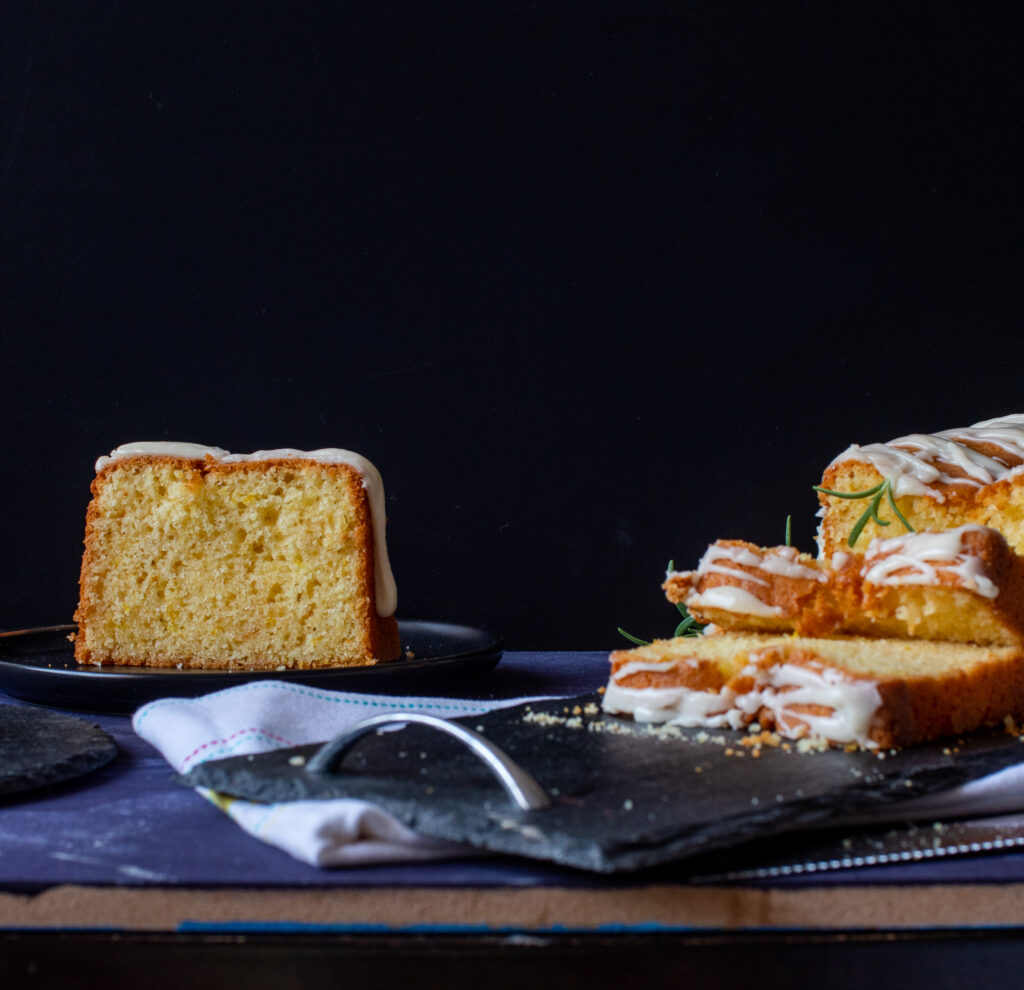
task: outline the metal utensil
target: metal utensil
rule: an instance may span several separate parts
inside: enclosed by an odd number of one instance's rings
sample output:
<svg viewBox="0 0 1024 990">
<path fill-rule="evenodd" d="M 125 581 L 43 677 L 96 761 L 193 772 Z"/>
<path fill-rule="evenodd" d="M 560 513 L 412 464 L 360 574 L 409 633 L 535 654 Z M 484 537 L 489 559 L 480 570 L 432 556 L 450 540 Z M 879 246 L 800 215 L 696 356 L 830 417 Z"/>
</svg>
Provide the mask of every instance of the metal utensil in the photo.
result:
<svg viewBox="0 0 1024 990">
<path fill-rule="evenodd" d="M 504 751 L 480 734 L 460 724 L 430 715 L 417 713 L 392 713 L 373 716 L 355 725 L 324 745 L 309 761 L 306 768 L 309 773 L 324 775 L 334 773 L 345 755 L 359 739 L 386 726 L 400 727 L 409 724 L 422 725 L 442 732 L 458 740 L 485 763 L 520 809 L 525 811 L 538 810 L 551 804 L 550 799 L 533 777 L 521 767 Z"/>
</svg>

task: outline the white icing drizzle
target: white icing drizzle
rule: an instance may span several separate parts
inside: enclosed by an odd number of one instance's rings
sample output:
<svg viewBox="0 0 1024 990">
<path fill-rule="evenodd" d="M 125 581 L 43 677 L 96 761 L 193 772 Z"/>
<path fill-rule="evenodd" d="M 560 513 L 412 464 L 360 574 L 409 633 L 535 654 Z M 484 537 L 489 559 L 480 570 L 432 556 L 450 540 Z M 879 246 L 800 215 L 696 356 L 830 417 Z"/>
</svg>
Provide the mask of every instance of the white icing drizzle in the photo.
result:
<svg viewBox="0 0 1024 990">
<path fill-rule="evenodd" d="M 648 724 L 666 722 L 684 727 L 737 728 L 742 724 L 742 714 L 731 707 L 732 691 L 715 692 L 698 691 L 683 687 L 659 688 L 631 688 L 621 687 L 613 682 L 606 687 L 602 702 L 603 710 L 611 714 L 629 714 L 638 722 Z"/>
<path fill-rule="evenodd" d="M 999 447 L 1011 459 L 1024 459 L 1024 414 L 1015 414 L 981 422 L 969 428 L 948 430 L 935 434 L 913 434 L 881 444 L 853 445 L 833 460 L 833 465 L 852 459 L 869 463 L 883 476 L 894 478 L 894 495 L 928 495 L 942 501 L 944 496 L 933 488 L 935 484 L 951 484 L 981 487 L 1024 470 L 1024 464 L 1010 465 L 969 447 L 963 441 L 988 444 Z M 955 465 L 964 471 L 968 477 L 954 477 L 935 465 L 936 461 Z"/>
<path fill-rule="evenodd" d="M 852 742 L 866 748 L 876 747 L 868 735 L 876 712 L 882 703 L 877 684 L 874 680 L 851 678 L 836 668 L 823 665 L 806 666 L 801 664 L 785 663 L 755 672 L 766 680 L 752 692 L 738 696 L 735 703 L 752 719 L 761 708 L 769 710 L 773 715 L 780 734 L 799 735 L 801 730 L 787 731 L 787 723 L 793 719 L 806 724 L 809 736 L 841 743 Z M 790 711 L 794 705 L 819 706 L 830 711 L 826 714 Z M 743 673 L 755 673 L 751 667 Z"/>
<path fill-rule="evenodd" d="M 706 563 L 709 567 L 715 560 L 724 558 L 740 565 L 757 567 L 761 561 L 761 556 L 746 546 L 735 546 L 718 543 L 714 543 L 709 546 L 698 566 L 698 573 L 702 573 Z"/>
<path fill-rule="evenodd" d="M 760 552 L 745 546 L 735 546 L 716 543 L 710 545 L 702 557 L 694 574 L 698 577 L 710 574 L 721 574 L 744 583 L 770 588 L 770 582 L 730 564 L 756 568 L 764 573 L 797 579 L 806 579 L 822 582 L 828 577 L 818 568 L 799 563 L 799 551 L 794 547 L 779 547 Z M 764 617 L 775 617 L 783 614 L 782 608 L 768 604 L 749 588 L 728 584 L 723 584 L 700 592 L 692 590 L 685 601 L 688 607 L 710 607 L 743 614 Z"/>
<path fill-rule="evenodd" d="M 712 544 L 703 555 L 695 572 L 698 576 L 713 573 L 718 573 L 759 584 L 768 586 L 768 582 L 735 567 L 729 567 L 720 563 L 723 559 L 737 565 L 756 567 L 761 566 L 761 557 L 748 548 L 740 546 L 725 546 L 718 544 Z"/>
<path fill-rule="evenodd" d="M 221 448 L 185 442 L 151 441 L 124 444 L 96 461 L 97 472 L 112 462 L 132 457 L 159 456 L 203 460 L 208 457 L 222 463 L 238 463 L 285 459 L 307 460 L 322 463 L 347 465 L 359 472 L 369 501 L 373 531 L 376 609 L 381 617 L 393 615 L 397 607 L 397 590 L 388 555 L 385 535 L 386 515 L 384 489 L 381 476 L 374 464 L 360 454 L 339 448 L 325 448 L 312 451 L 303 451 L 291 448 L 281 448 L 244 454 L 231 453 Z"/>
<path fill-rule="evenodd" d="M 630 714 L 638 722 L 676 724 L 684 727 L 739 728 L 752 722 L 763 708 L 771 712 L 781 735 L 825 739 L 839 743 L 855 743 L 865 748 L 878 748 L 868 735 L 876 713 L 882 702 L 877 683 L 869 679 L 850 678 L 838 669 L 821 664 L 807 665 L 786 662 L 764 668 L 752 663 L 739 676 L 753 678 L 754 684 L 750 691 L 738 693 L 727 686 L 715 693 L 682 687 L 660 688 L 624 688 L 612 681 L 606 687 L 603 703 L 604 710 L 614 714 Z M 797 705 L 821 707 L 827 711 L 821 714 L 791 710 Z"/>
<path fill-rule="evenodd" d="M 815 567 L 804 565 L 798 561 L 799 551 L 794 547 L 775 547 L 759 552 L 743 546 L 732 546 L 716 543 L 710 545 L 701 559 L 695 572 L 698 576 L 713 573 L 718 573 L 763 585 L 769 585 L 767 581 L 752 574 L 720 563 L 724 559 L 733 564 L 756 568 L 766 573 L 787 577 L 823 581 L 827 580 L 826 576 Z"/>
<path fill-rule="evenodd" d="M 215 447 L 194 443 L 165 441 L 163 442 L 135 442 L 121 445 L 109 454 L 99 457 L 94 465 L 97 472 L 114 460 L 137 456 L 164 456 L 203 460 L 207 455 L 219 461 L 230 455 L 228 451 Z"/>
<path fill-rule="evenodd" d="M 719 691 L 701 691 L 686 687 L 638 688 L 623 686 L 620 682 L 639 672 L 665 672 L 684 664 L 692 669 L 700 665 L 694 656 L 667 661 L 654 661 L 632 660 L 618 667 L 606 688 L 602 703 L 604 710 L 613 713 L 631 714 L 637 722 L 658 723 L 667 721 L 684 726 L 722 727 L 729 724 L 728 718 L 739 718 L 738 712 L 729 715 L 734 693 L 726 688 Z M 731 727 L 738 727 L 738 721 Z"/>
<path fill-rule="evenodd" d="M 793 546 L 772 548 L 763 557 L 760 564 L 762 570 L 769 573 L 791 578 L 814 580 L 820 582 L 827 581 L 827 576 L 821 571 L 815 567 L 807 566 L 798 562 L 799 551 Z"/>
<path fill-rule="evenodd" d="M 940 585 L 939 571 L 952 574 L 963 587 L 987 598 L 997 598 L 999 590 L 993 581 L 982 572 L 982 563 L 978 556 L 965 550 L 964 536 L 971 532 L 984 532 L 984 526 L 966 525 L 951 530 L 938 532 L 923 531 L 884 540 L 874 539 L 868 547 L 862 572 L 865 581 L 877 585 L 897 586 L 902 585 Z"/>
<path fill-rule="evenodd" d="M 614 676 L 615 681 L 623 680 L 636 673 L 643 672 L 663 672 L 678 667 L 681 662 L 687 666 L 695 668 L 700 663 L 694 656 L 683 659 L 670 661 L 648 661 L 634 660 L 620 666 Z"/>
<path fill-rule="evenodd" d="M 851 558 L 851 555 L 841 550 L 834 553 L 831 559 L 831 565 L 833 570 L 839 570 L 843 568 Z"/>
<path fill-rule="evenodd" d="M 686 600 L 687 607 L 700 606 L 709 607 L 756 616 L 767 617 L 779 616 L 783 614 L 781 607 L 769 605 L 745 589 L 730 585 L 721 585 L 706 590 L 702 593 L 689 595 Z"/>
</svg>

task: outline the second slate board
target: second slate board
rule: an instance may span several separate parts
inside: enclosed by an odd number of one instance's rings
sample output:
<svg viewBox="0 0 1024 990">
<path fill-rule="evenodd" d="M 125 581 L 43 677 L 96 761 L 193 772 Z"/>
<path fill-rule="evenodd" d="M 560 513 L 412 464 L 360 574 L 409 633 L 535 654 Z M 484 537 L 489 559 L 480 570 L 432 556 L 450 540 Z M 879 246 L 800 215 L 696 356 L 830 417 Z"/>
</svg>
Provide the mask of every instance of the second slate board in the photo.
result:
<svg viewBox="0 0 1024 990">
<path fill-rule="evenodd" d="M 893 807 L 906 799 L 945 790 L 1019 762 L 1024 755 L 1020 739 L 998 730 L 883 754 L 835 749 L 801 754 L 794 745 L 754 749 L 743 744 L 743 733 L 651 729 L 599 712 L 598 696 L 523 705 L 460 721 L 495 742 L 535 777 L 554 802 L 550 808 L 526 812 L 517 809 L 481 763 L 455 741 L 418 726 L 371 735 L 358 743 L 334 776 L 308 774 L 303 764 L 319 747 L 309 746 L 203 763 L 178 780 L 249 800 L 267 802 L 346 796 L 371 800 L 423 835 L 467 843 L 478 848 L 535 858 L 598 872 L 632 871 L 740 845 L 751 840 L 813 827 L 842 827 L 876 812 L 887 821 L 898 817 Z"/>
<path fill-rule="evenodd" d="M 107 733 L 84 720 L 44 709 L 3 704 L 0 708 L 0 796 L 61 783 L 91 772 L 109 763 L 117 754 L 116 743 Z"/>
</svg>

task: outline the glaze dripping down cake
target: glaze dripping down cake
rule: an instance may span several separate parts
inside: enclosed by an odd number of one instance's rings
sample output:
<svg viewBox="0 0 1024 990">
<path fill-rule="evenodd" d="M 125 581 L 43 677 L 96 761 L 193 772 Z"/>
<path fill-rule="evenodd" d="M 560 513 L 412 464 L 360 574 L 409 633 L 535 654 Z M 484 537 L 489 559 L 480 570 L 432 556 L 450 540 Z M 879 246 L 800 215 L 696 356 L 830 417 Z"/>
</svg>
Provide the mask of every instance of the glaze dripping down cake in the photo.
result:
<svg viewBox="0 0 1024 990">
<path fill-rule="evenodd" d="M 1024 553 L 1024 414 L 1015 414 L 980 422 L 968 428 L 953 429 L 933 434 L 912 434 L 884 443 L 851 446 L 831 462 L 824 472 L 819 493 L 821 523 L 818 536 L 820 555 L 830 558 L 838 551 L 848 550 L 852 534 L 856 546 L 866 545 L 872 538 L 889 536 L 904 528 L 887 496 L 878 504 L 883 526 L 870 516 L 859 534 L 856 528 L 866 508 L 866 499 L 849 497 L 887 484 L 898 512 L 913 530 L 944 530 L 971 523 L 997 528 L 1017 552 Z"/>
<path fill-rule="evenodd" d="M 78 663 L 225 669 L 283 669 L 369 665 L 398 658 L 400 651 L 395 609 L 397 597 L 386 550 L 383 486 L 377 469 L 361 455 L 335 448 L 310 452 L 282 449 L 235 455 L 214 447 L 180 443 L 127 443 L 98 460 L 87 517 L 74 654 Z"/>
<path fill-rule="evenodd" d="M 1006 716 L 1024 713 L 1024 657 L 1018 648 L 918 640 L 871 639 L 863 637 L 818 638 L 736 633 L 657 641 L 644 647 L 611 654 L 611 675 L 602 700 L 605 712 L 632 716 L 638 722 L 710 728 L 740 729 L 754 725 L 792 739 L 853 745 L 871 749 L 905 746 L 1001 723 Z"/>
</svg>

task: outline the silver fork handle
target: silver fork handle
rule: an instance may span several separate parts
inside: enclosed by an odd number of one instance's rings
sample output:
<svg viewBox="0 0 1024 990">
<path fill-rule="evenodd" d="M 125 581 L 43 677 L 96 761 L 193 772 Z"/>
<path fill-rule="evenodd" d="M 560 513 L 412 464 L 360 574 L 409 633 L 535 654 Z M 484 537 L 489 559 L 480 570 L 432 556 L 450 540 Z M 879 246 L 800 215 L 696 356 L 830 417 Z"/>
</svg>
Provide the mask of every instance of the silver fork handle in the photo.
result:
<svg viewBox="0 0 1024 990">
<path fill-rule="evenodd" d="M 347 752 L 359 739 L 383 726 L 415 724 L 426 726 L 443 732 L 460 741 L 485 763 L 520 809 L 526 811 L 543 809 L 551 804 L 550 799 L 534 778 L 514 761 L 500 748 L 480 734 L 461 725 L 435 716 L 418 713 L 392 713 L 373 716 L 358 723 L 321 747 L 308 761 L 306 768 L 309 773 L 325 775 L 334 772 Z"/>
</svg>

